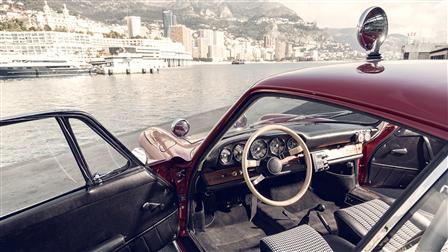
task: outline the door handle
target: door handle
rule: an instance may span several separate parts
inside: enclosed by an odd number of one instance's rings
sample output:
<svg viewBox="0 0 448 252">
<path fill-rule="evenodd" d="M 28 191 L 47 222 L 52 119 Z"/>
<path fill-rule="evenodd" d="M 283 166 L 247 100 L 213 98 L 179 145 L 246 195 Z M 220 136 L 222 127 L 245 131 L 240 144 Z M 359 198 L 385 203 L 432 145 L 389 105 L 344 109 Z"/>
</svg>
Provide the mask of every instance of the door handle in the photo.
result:
<svg viewBox="0 0 448 252">
<path fill-rule="evenodd" d="M 408 153 L 407 148 L 401 148 L 397 149 L 393 149 L 391 150 L 391 154 L 398 155 L 406 155 Z"/>
<path fill-rule="evenodd" d="M 160 207 L 162 209 L 164 208 L 164 204 L 163 203 L 159 203 L 145 202 L 142 206 L 142 210 L 145 211 L 151 211 L 151 212 L 157 208 Z"/>
</svg>

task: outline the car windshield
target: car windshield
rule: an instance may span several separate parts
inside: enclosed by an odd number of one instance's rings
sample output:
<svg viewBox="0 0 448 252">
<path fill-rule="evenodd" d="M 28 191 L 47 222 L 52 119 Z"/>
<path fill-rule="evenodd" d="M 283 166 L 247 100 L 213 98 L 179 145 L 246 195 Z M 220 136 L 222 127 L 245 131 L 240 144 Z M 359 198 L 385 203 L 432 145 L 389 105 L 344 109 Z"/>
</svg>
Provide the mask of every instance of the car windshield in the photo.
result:
<svg viewBox="0 0 448 252">
<path fill-rule="evenodd" d="M 337 123 L 371 125 L 378 123 L 378 120 L 369 116 L 338 107 L 317 102 L 285 97 L 263 97 L 256 100 L 235 123 L 231 132 L 235 130 L 250 130 L 267 124 L 278 123 L 286 124 L 315 123 Z"/>
</svg>

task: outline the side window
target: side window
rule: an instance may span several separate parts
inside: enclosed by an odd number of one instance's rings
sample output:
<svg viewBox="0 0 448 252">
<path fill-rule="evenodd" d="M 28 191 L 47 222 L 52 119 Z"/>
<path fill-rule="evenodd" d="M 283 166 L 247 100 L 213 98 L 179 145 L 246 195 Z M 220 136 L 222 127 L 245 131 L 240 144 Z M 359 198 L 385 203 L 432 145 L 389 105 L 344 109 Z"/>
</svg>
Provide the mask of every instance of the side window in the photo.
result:
<svg viewBox="0 0 448 252">
<path fill-rule="evenodd" d="M 375 251 L 448 251 L 448 224 L 448 172 L 439 178 L 438 182 L 431 188 L 389 233 L 382 241 Z"/>
<path fill-rule="evenodd" d="M 65 138 L 56 120 L 52 118 L 21 123 L 0 127 L 1 132 L 0 137 L 0 216 L 4 216 L 22 209 L 71 191 L 85 186 L 85 181 Z"/>
<path fill-rule="evenodd" d="M 118 169 L 124 168 L 128 166 L 128 160 L 117 151 L 87 125 L 83 122 L 77 119 L 70 119 L 70 124 L 80 147 L 82 153 L 86 161 L 92 175 L 97 176 L 104 176 Z"/>
</svg>

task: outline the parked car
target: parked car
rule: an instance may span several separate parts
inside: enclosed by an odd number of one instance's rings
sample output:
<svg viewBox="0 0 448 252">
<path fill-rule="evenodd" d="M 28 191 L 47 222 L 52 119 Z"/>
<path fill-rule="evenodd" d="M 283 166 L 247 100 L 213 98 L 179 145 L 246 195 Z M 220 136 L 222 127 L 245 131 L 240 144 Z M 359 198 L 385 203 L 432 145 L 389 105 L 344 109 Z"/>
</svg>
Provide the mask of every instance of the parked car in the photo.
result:
<svg viewBox="0 0 448 252">
<path fill-rule="evenodd" d="M 22 162 L 16 161 L 1 169 L 0 251 L 159 251 L 370 251 L 448 251 L 448 201 L 448 124 L 447 63 L 443 61 L 386 62 L 381 60 L 379 48 L 387 33 L 387 19 L 383 9 L 376 7 L 367 10 L 360 19 L 358 40 L 370 53 L 366 62 L 334 65 L 290 72 L 271 77 L 256 83 L 227 111 L 206 137 L 193 140 L 187 137 L 190 127 L 186 119 L 173 122 L 171 131 L 153 126 L 142 133 L 139 140 L 141 148 L 130 151 L 89 114 L 77 111 L 48 112 L 1 119 L 2 141 L 24 138 L 22 144 L 49 154 L 47 158 Z M 42 132 L 43 139 L 25 138 L 30 129 Z M 44 139 L 52 131 L 60 133 L 60 141 Z"/>
</svg>

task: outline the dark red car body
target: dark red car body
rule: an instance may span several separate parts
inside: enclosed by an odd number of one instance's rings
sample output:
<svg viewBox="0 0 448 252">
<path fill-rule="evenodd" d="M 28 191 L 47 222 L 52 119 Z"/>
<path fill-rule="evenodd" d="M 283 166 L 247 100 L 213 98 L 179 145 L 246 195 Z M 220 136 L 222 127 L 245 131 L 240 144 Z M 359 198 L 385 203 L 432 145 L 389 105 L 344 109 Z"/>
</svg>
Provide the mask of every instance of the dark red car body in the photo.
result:
<svg viewBox="0 0 448 252">
<path fill-rule="evenodd" d="M 189 182 L 199 162 L 207 151 L 219 138 L 227 124 L 250 98 L 261 93 L 271 93 L 296 96 L 326 102 L 377 116 L 398 125 L 402 124 L 414 129 L 448 141 L 448 99 L 447 62 L 427 61 L 392 62 L 374 61 L 357 63 L 343 64 L 306 69 L 284 73 L 260 81 L 253 86 L 233 105 L 215 126 L 195 151 L 190 160 L 174 159 L 170 161 L 152 165 L 155 171 L 176 185 L 179 198 L 180 212 L 180 235 L 187 235 L 186 226 L 188 199 Z M 384 132 L 384 137 L 391 132 L 390 128 Z M 179 178 L 180 171 L 186 177 Z M 368 144 L 364 151 L 369 152 Z M 363 176 L 362 171 L 360 171 L 360 180 Z"/>
</svg>

